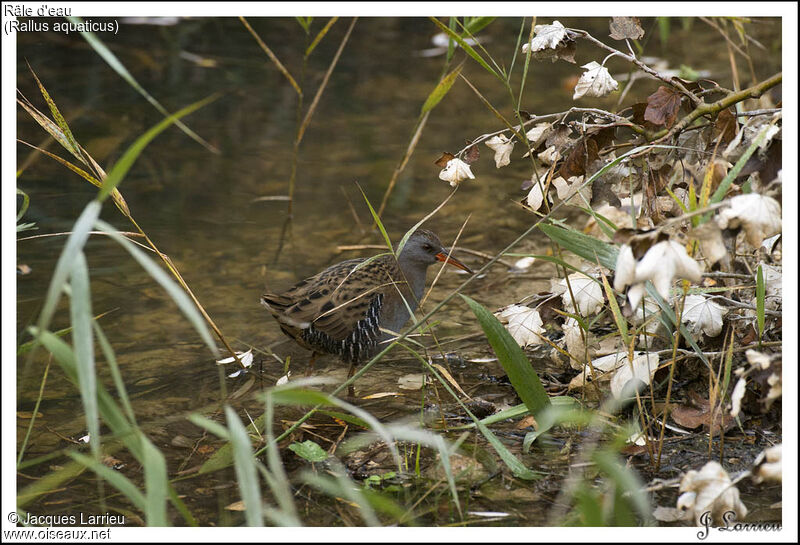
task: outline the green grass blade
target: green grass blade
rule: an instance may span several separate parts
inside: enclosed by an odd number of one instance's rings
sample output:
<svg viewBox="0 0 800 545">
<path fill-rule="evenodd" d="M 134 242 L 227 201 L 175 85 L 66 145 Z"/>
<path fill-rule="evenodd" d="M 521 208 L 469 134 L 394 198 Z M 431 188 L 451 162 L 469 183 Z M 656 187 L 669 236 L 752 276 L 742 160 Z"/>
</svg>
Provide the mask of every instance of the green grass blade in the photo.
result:
<svg viewBox="0 0 800 545">
<path fill-rule="evenodd" d="M 393 255 L 397 255 L 394 250 L 392 245 L 391 240 L 380 218 L 372 206 L 369 200 L 360 185 L 358 187 L 369 209 L 372 216 L 382 235 L 387 246 Z"/>
<path fill-rule="evenodd" d="M 329 20 L 323 28 L 316 36 L 312 42 L 305 51 L 304 54 L 305 58 L 309 57 L 312 52 L 324 37 L 333 25 L 339 19 L 336 15 Z M 306 26 L 305 29 L 308 34 L 309 28 L 310 27 Z"/>
<path fill-rule="evenodd" d="M 153 279 L 161 285 L 194 327 L 214 355 L 218 357 L 218 350 L 212 338 L 205 321 L 195 305 L 182 289 L 172 280 L 166 272 L 162 269 L 147 255 L 108 224 L 101 220 L 96 220 L 96 229 L 106 233 L 128 251 L 132 256 Z"/>
<path fill-rule="evenodd" d="M 49 494 L 63 487 L 65 483 L 74 479 L 80 475 L 86 470 L 87 466 L 76 461 L 64 463 L 56 470 L 43 476 L 19 491 L 16 497 L 16 504 L 18 510 L 43 495 Z M 91 457 L 85 457 L 89 460 L 94 461 Z"/>
<path fill-rule="evenodd" d="M 652 510 L 648 496 L 644 490 L 644 486 L 632 469 L 628 467 L 614 453 L 607 449 L 599 449 L 591 456 L 600 470 L 609 476 L 621 492 L 627 494 L 623 499 L 629 500 L 643 522 L 648 522 L 652 520 Z"/>
<path fill-rule="evenodd" d="M 214 94 L 183 108 L 174 114 L 170 115 L 152 127 L 141 136 L 131 145 L 114 165 L 103 182 L 102 188 L 98 196 L 98 200 L 103 201 L 117 186 L 125 176 L 143 150 L 154 138 L 179 119 L 217 99 L 220 95 Z"/>
<path fill-rule="evenodd" d="M 81 161 L 86 162 L 82 155 L 80 148 L 69 127 L 65 119 L 34 71 L 29 64 L 29 69 L 35 79 L 40 91 L 50 110 L 64 140 L 56 137 L 63 146 Z"/>
<path fill-rule="evenodd" d="M 111 430 L 113 434 L 119 438 L 138 460 L 142 461 L 142 447 L 134 427 L 128 422 L 124 414 L 111 396 L 102 385 L 97 385 L 98 410 L 101 417 Z M 78 385 L 78 371 L 74 352 L 68 344 L 48 331 L 42 331 L 35 328 L 31 328 L 32 335 L 40 340 L 45 349 L 49 351 L 61 366 L 67 376 L 74 384 Z"/>
<path fill-rule="evenodd" d="M 61 295 L 63 288 L 72 269 L 76 258 L 84 246 L 91 230 L 100 213 L 101 203 L 92 200 L 85 208 L 75 223 L 56 264 L 45 299 L 38 323 L 39 330 L 47 330 Z"/>
<path fill-rule="evenodd" d="M 473 35 L 481 30 L 493 22 L 497 17 L 472 17 L 465 25 L 464 30 L 466 35 Z"/>
<path fill-rule="evenodd" d="M 139 93 L 164 116 L 170 116 L 169 112 L 151 95 L 142 87 L 108 47 L 92 32 L 82 31 L 81 33 L 86 40 L 90 45 L 106 62 L 119 75 L 132 87 Z M 213 153 L 220 153 L 217 149 L 202 138 L 180 121 L 176 121 L 176 125 L 191 138 Z M 82 19 L 78 17 L 66 17 L 69 21 L 77 25 L 83 23 Z"/>
<path fill-rule="evenodd" d="M 114 351 L 98 322 L 94 319 L 93 324 L 94 332 L 110 370 L 119 398 L 122 403 L 122 407 L 129 420 L 132 424 L 136 425 L 135 413 L 132 408 L 122 376 L 119 369 Z"/>
<path fill-rule="evenodd" d="M 146 491 L 146 502 L 145 511 L 147 526 L 169 526 L 166 512 L 169 483 L 165 458 L 161 452 L 144 435 L 140 435 L 143 455 L 141 462 L 144 467 L 144 472 Z"/>
<path fill-rule="evenodd" d="M 446 26 L 433 16 L 428 18 L 443 32 L 458 43 L 463 50 L 486 70 L 491 74 L 500 80 L 505 83 L 505 79 L 492 68 L 489 65 L 476 50 L 469 45 L 460 35 Z"/>
<path fill-rule="evenodd" d="M 189 415 L 187 419 L 196 426 L 203 428 L 208 431 L 227 441 L 231 440 L 230 434 L 227 428 L 222 425 L 199 414 L 194 413 Z"/>
<path fill-rule="evenodd" d="M 23 196 L 23 202 L 21 207 L 17 214 L 16 221 L 18 222 L 23 217 L 29 206 L 30 199 L 28 195 L 23 191 L 18 188 L 16 189 L 17 195 Z"/>
<path fill-rule="evenodd" d="M 623 316 L 614 293 L 608 281 L 607 277 L 603 273 L 602 280 L 603 285 L 613 316 L 614 320 L 625 346 L 629 346 L 631 341 L 627 325 L 627 321 Z"/>
<path fill-rule="evenodd" d="M 433 109 L 444 97 L 449 91 L 458 77 L 463 67 L 463 63 L 462 63 L 440 80 L 436 87 L 431 92 L 424 103 L 421 112 L 423 114 Z"/>
<path fill-rule="evenodd" d="M 107 481 L 126 497 L 137 508 L 145 513 L 147 502 L 145 496 L 136 486 L 136 485 L 121 473 L 112 469 L 92 458 L 80 453 L 72 451 L 67 451 L 67 455 L 75 461 L 93 471 L 100 477 Z"/>
<path fill-rule="evenodd" d="M 661 309 L 661 323 L 665 325 L 668 330 L 672 330 L 676 327 L 696 353 L 698 358 L 702 360 L 706 366 L 710 366 L 707 358 L 697 343 L 693 336 L 688 330 L 683 323 L 677 325 L 677 318 L 674 311 L 668 302 L 663 299 L 650 281 L 647 281 L 646 286 L 647 293 L 658 304 Z"/>
<path fill-rule="evenodd" d="M 245 506 L 245 514 L 248 525 L 252 527 L 264 526 L 261 495 L 257 469 L 250 439 L 245 427 L 233 409 L 226 405 L 225 413 L 233 447 L 234 465 L 241 496 Z"/>
<path fill-rule="evenodd" d="M 70 277 L 71 294 L 70 307 L 70 312 L 72 327 L 72 341 L 77 367 L 77 377 L 90 439 L 89 443 L 95 460 L 100 460 L 100 431 L 97 398 L 97 385 L 93 336 L 92 331 L 91 295 L 88 269 L 84 253 L 80 250 L 75 257 Z"/>
<path fill-rule="evenodd" d="M 280 523 L 289 526 L 302 526 L 298 516 L 290 483 L 283 465 L 273 431 L 274 405 L 270 391 L 267 391 L 265 398 L 264 429 L 264 439 L 266 443 L 266 459 L 269 471 L 262 466 L 258 466 L 266 480 L 281 511 Z"/>
<path fill-rule="evenodd" d="M 731 169 L 721 181 L 717 189 L 711 197 L 709 204 L 715 204 L 723 200 L 727 192 L 734 180 L 752 155 L 760 146 L 772 124 L 767 124 L 759 133 L 752 143 Z M 710 212 L 707 217 L 710 217 Z"/>
<path fill-rule="evenodd" d="M 475 424 L 481 432 L 498 454 L 506 465 L 511 470 L 513 475 L 520 479 L 531 480 L 540 478 L 540 474 L 524 466 L 521 461 L 512 454 L 489 429 L 489 428 L 479 421 Z"/>
<path fill-rule="evenodd" d="M 476 316 L 501 364 L 506 372 L 516 392 L 534 416 L 551 403 L 538 376 L 524 352 L 506 329 L 489 310 L 465 295 L 461 295 Z"/>
<path fill-rule="evenodd" d="M 567 229 L 547 224 L 540 224 L 538 227 L 551 239 L 563 248 L 593 263 L 599 262 L 602 266 L 615 271 L 617 256 L 619 250 L 615 245 L 607 243 L 596 238 L 577 231 Z"/>
<path fill-rule="evenodd" d="M 759 344 L 761 341 L 765 326 L 765 282 L 762 267 L 759 263 L 757 270 L 756 281 L 756 294 L 757 298 L 756 305 L 758 332 Z"/>
</svg>

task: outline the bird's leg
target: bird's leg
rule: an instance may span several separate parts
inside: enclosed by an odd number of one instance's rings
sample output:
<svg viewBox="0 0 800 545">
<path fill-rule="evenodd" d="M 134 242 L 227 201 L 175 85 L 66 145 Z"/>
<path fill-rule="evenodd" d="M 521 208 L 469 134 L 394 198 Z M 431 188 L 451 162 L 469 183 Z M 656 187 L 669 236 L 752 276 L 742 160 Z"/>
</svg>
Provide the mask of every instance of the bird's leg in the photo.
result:
<svg viewBox="0 0 800 545">
<path fill-rule="evenodd" d="M 317 352 L 313 351 L 312 350 L 312 354 L 306 369 L 305 376 L 309 376 L 313 373 L 314 367 L 314 363 L 316 359 L 317 355 Z"/>
<path fill-rule="evenodd" d="M 356 364 L 351 362 L 350 367 L 348 373 L 347 380 L 349 380 L 354 375 L 356 368 Z M 354 384 L 350 384 L 348 388 L 348 395 L 351 397 L 355 397 L 354 386 Z"/>
</svg>

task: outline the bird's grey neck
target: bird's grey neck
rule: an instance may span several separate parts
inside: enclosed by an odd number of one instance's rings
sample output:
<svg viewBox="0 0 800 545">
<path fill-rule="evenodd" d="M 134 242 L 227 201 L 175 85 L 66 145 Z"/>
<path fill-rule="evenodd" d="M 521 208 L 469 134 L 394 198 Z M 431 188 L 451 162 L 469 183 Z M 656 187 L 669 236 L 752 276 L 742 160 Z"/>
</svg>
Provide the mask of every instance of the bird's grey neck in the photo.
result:
<svg viewBox="0 0 800 545">
<path fill-rule="evenodd" d="M 427 266 L 421 266 L 417 263 L 411 264 L 407 264 L 400 261 L 399 267 L 404 277 L 404 281 L 408 282 L 412 298 L 408 302 L 412 310 L 416 308 L 424 293 L 426 280 Z"/>
</svg>

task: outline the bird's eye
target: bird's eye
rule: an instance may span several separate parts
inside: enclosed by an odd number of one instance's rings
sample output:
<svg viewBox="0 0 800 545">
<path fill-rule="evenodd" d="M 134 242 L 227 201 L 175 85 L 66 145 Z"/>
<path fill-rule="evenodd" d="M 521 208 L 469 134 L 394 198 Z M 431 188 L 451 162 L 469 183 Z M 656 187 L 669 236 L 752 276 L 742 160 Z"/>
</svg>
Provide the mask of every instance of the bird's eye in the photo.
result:
<svg viewBox="0 0 800 545">
<path fill-rule="evenodd" d="M 426 251 L 431 251 L 433 250 L 433 246 L 431 244 L 427 244 L 427 243 L 423 245 L 423 249 Z"/>
</svg>

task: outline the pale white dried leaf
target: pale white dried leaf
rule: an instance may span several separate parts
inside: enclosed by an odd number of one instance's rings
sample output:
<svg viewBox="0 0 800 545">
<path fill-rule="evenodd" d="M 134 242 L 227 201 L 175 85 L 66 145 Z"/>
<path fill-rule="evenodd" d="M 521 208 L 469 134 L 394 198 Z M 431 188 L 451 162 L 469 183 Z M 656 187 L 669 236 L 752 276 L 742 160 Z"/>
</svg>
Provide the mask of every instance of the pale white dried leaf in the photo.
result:
<svg viewBox="0 0 800 545">
<path fill-rule="evenodd" d="M 656 353 L 636 352 L 633 359 L 629 364 L 626 354 L 624 364 L 617 369 L 611 380 L 611 393 L 615 398 L 620 399 L 623 395 L 627 397 L 633 393 L 629 384 L 639 390 L 643 387 L 650 384 L 653 376 L 658 368 L 659 362 L 659 358 Z"/>
<path fill-rule="evenodd" d="M 252 365 L 254 358 L 252 348 L 246 352 L 236 351 L 236 354 L 244 368 L 248 368 Z M 237 360 L 232 356 L 216 361 L 217 365 L 221 365 L 233 363 Z"/>
<path fill-rule="evenodd" d="M 425 375 L 421 373 L 415 373 L 402 376 L 398 379 L 398 384 L 399 388 L 407 390 L 418 390 L 422 388 L 425 383 Z"/>
<path fill-rule="evenodd" d="M 549 166 L 555 163 L 560 160 L 561 154 L 557 150 L 555 146 L 550 146 L 544 151 L 537 154 L 537 158 L 544 164 Z"/>
<path fill-rule="evenodd" d="M 534 181 L 532 186 L 526 198 L 526 202 L 529 207 L 533 210 L 538 210 L 542 206 L 543 202 L 542 183 Z"/>
<path fill-rule="evenodd" d="M 702 333 L 709 337 L 715 337 L 721 332 L 723 323 L 722 317 L 728 311 L 712 299 L 700 294 L 686 296 L 681 317 L 682 322 L 688 324 L 691 332 L 696 335 Z"/>
<path fill-rule="evenodd" d="M 770 482 L 782 482 L 782 444 L 777 444 L 762 451 L 753 463 L 752 480 L 757 484 L 765 481 Z"/>
<path fill-rule="evenodd" d="M 743 378 L 739 378 L 737 382 L 731 395 L 732 408 L 730 412 L 731 416 L 736 417 L 738 416 L 741 410 L 741 402 L 743 398 L 746 391 L 746 380 Z"/>
<path fill-rule="evenodd" d="M 728 250 L 725 245 L 722 236 L 722 232 L 717 223 L 709 221 L 692 230 L 691 236 L 698 240 L 703 255 L 706 259 L 706 266 L 709 268 L 722 259 L 725 264 L 729 261 L 728 256 Z"/>
<path fill-rule="evenodd" d="M 630 277 L 630 260 L 632 253 L 628 254 L 624 246 L 620 251 L 617 263 L 617 275 L 615 279 L 615 289 L 620 290 L 630 283 L 631 287 L 628 291 L 628 299 L 632 308 L 636 308 L 645 293 L 645 282 L 650 280 L 662 298 L 669 299 L 669 292 L 675 277 L 685 278 L 697 283 L 702 277 L 702 272 L 698 263 L 688 255 L 683 245 L 671 240 L 667 240 L 658 243 L 649 248 L 641 260 L 635 263 L 635 270 L 632 281 Z"/>
<path fill-rule="evenodd" d="M 568 318 L 561 327 L 564 332 L 563 346 L 566 350 L 573 358 L 569 358 L 569 363 L 572 368 L 576 370 L 583 370 L 587 353 L 586 346 L 587 342 L 591 344 L 591 333 L 588 331 L 582 332 L 579 323 L 573 318 Z"/>
<path fill-rule="evenodd" d="M 781 214 L 781 207 L 776 199 L 756 193 L 750 193 L 736 196 L 730 199 L 728 207 L 720 211 L 716 217 L 716 222 L 721 229 L 735 228 L 740 226 L 744 228 L 748 242 L 755 248 L 760 247 L 763 240 L 781 232 L 782 227 Z"/>
<path fill-rule="evenodd" d="M 621 292 L 628 286 L 634 283 L 636 268 L 636 260 L 633 254 L 632 248 L 627 244 L 623 244 L 620 249 L 617 258 L 613 286 L 615 290 Z M 633 308 L 637 308 L 637 305 L 632 304 Z"/>
<path fill-rule="evenodd" d="M 285 384 L 288 383 L 291 375 L 291 371 L 288 371 L 286 375 L 284 375 L 277 380 L 276 382 L 276 386 L 280 386 Z"/>
<path fill-rule="evenodd" d="M 493 137 L 485 142 L 486 146 L 495 151 L 494 159 L 496 164 L 496 168 L 500 168 L 509 164 L 510 164 L 510 155 L 513 149 L 515 142 L 508 139 L 505 135 L 501 134 Z"/>
<path fill-rule="evenodd" d="M 752 349 L 748 349 L 745 353 L 746 358 L 749 363 L 754 366 L 758 366 L 760 369 L 765 370 L 769 368 L 771 364 L 771 359 L 769 355 L 762 353 Z"/>
<path fill-rule="evenodd" d="M 528 49 L 534 52 L 546 49 L 556 49 L 561 41 L 567 36 L 566 29 L 558 20 L 549 25 L 535 25 L 534 30 L 535 35 L 530 43 L 523 44 L 522 49 L 522 53 L 527 53 Z"/>
<path fill-rule="evenodd" d="M 547 135 L 548 132 L 552 125 L 549 123 L 539 123 L 526 132 L 526 136 L 530 144 L 532 149 L 536 148 L 540 145 Z"/>
<path fill-rule="evenodd" d="M 661 522 L 677 522 L 685 519 L 685 512 L 680 509 L 660 506 L 659 506 L 654 509 L 652 514 L 655 519 Z M 690 495 L 694 493 L 686 493 Z"/>
<path fill-rule="evenodd" d="M 552 184 L 556 189 L 557 194 L 560 199 L 570 205 L 577 206 L 587 206 L 591 199 L 592 195 L 592 190 L 589 185 L 583 186 L 584 180 L 583 176 L 574 176 L 566 180 L 559 176 L 552 180 Z"/>
<path fill-rule="evenodd" d="M 603 289 L 595 279 L 587 277 L 584 273 L 574 273 L 569 276 L 569 287 L 572 289 L 567 289 L 567 279 L 561 279 L 559 283 L 564 289 L 562 296 L 562 301 L 565 308 L 584 316 L 593 315 L 602 309 L 604 302 Z"/>
<path fill-rule="evenodd" d="M 726 515 L 725 520 L 722 516 L 729 511 L 733 512 L 738 520 L 742 520 L 747 514 L 747 507 L 740 501 L 738 489 L 733 485 L 729 475 L 717 461 L 710 461 L 699 471 L 691 470 L 685 474 L 681 481 L 679 491 L 695 495 L 691 497 L 682 495 L 678 501 L 678 507 L 691 513 L 697 525 L 701 525 L 701 519 L 706 512 L 710 513 L 714 525 L 727 525 L 731 522 Z"/>
<path fill-rule="evenodd" d="M 525 270 L 531 267 L 535 263 L 535 258 L 531 256 L 528 256 L 521 258 L 515 262 L 513 266 L 515 270 Z"/>
<path fill-rule="evenodd" d="M 467 179 L 475 179 L 475 177 L 471 171 L 470 165 L 457 158 L 449 160 L 444 169 L 439 174 L 439 178 L 444 181 L 449 182 L 451 186 L 455 187 L 463 181 Z"/>
<path fill-rule="evenodd" d="M 574 89 L 573 101 L 585 96 L 590 97 L 603 97 L 618 89 L 618 84 L 609 73 L 608 69 L 594 61 L 581 66 L 586 70 L 581 76 Z"/>
<path fill-rule="evenodd" d="M 505 327 L 517 343 L 522 347 L 535 344 L 540 344 L 543 342 L 540 337 L 544 333 L 543 322 L 539 313 L 537 310 L 523 305 L 511 305 L 499 311 L 498 318 L 500 321 L 505 323 Z"/>
</svg>

